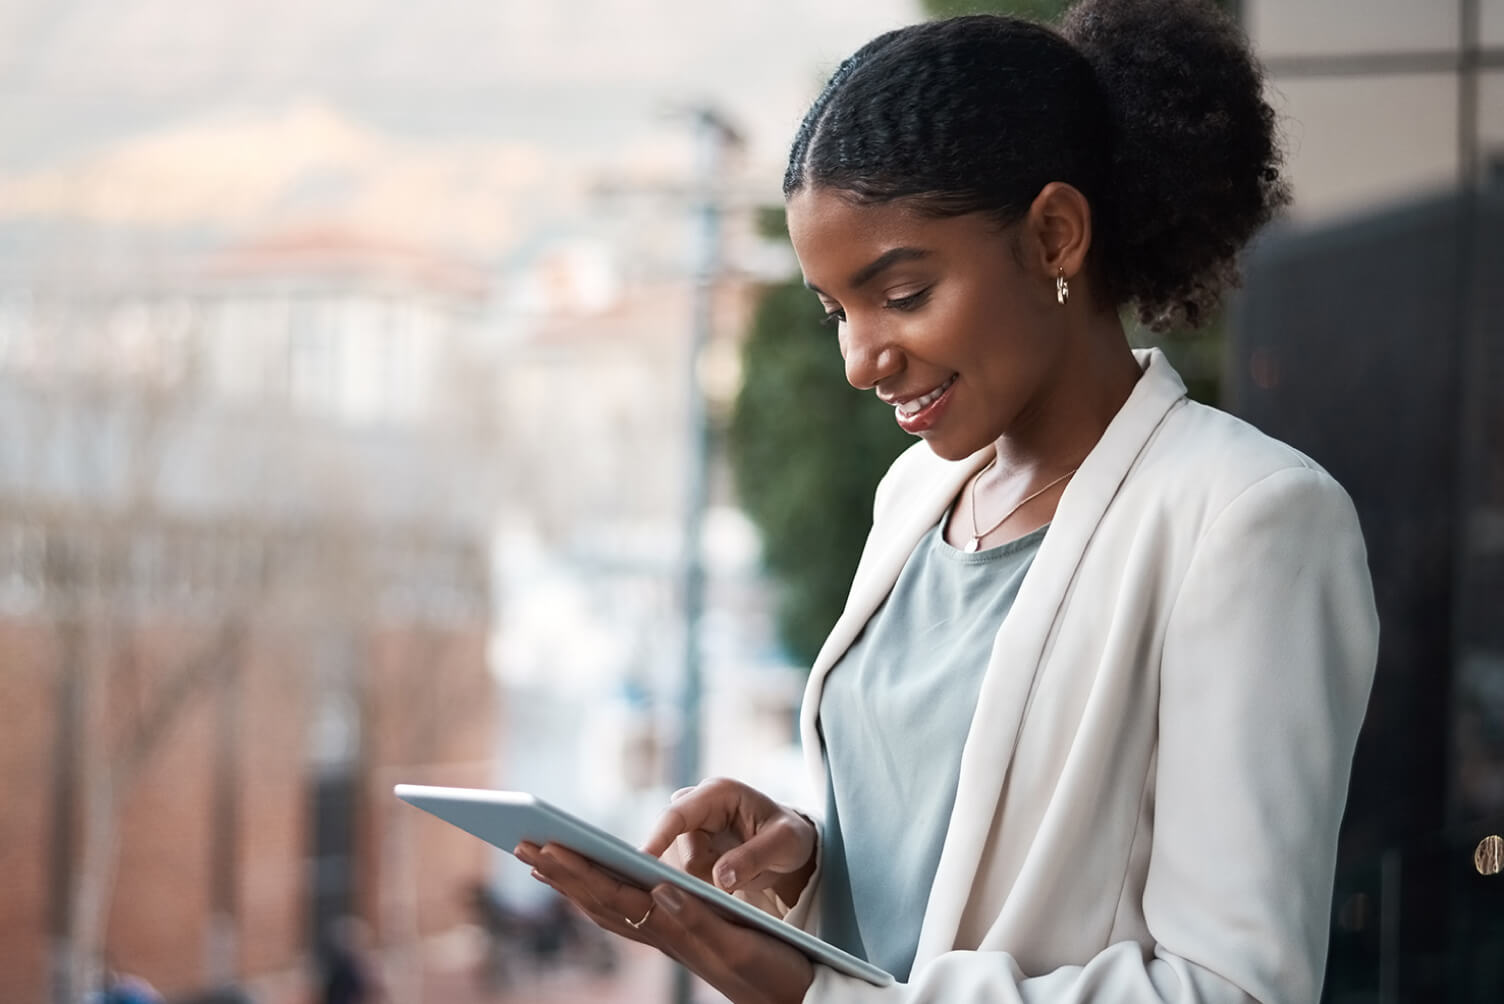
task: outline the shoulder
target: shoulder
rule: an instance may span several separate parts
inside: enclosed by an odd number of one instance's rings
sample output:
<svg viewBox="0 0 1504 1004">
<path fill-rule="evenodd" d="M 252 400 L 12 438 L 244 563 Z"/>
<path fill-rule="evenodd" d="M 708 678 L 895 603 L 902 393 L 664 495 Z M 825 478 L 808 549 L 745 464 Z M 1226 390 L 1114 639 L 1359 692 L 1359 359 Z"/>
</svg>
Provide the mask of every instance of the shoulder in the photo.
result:
<svg viewBox="0 0 1504 1004">
<path fill-rule="evenodd" d="M 1231 474 L 1240 471 L 1254 478 L 1286 468 L 1302 468 L 1320 472 L 1320 466 L 1308 456 L 1292 446 L 1265 433 L 1246 421 L 1222 410 L 1187 398 L 1168 413 L 1151 447 L 1171 453 L 1184 463 L 1200 465 L 1211 463 L 1215 469 Z"/>
<path fill-rule="evenodd" d="M 1158 349 L 1137 352 L 1145 374 L 1119 419 L 1136 409 L 1141 420 L 1153 417 L 1153 428 L 1140 441 L 1137 455 L 1121 487 L 1123 494 L 1145 501 L 1161 496 L 1177 503 L 1183 512 L 1200 508 L 1213 515 L 1247 493 L 1261 494 L 1260 489 L 1292 483 L 1307 486 L 1311 491 L 1347 502 L 1347 495 L 1330 474 L 1310 457 L 1230 413 L 1187 398 L 1183 381 Z"/>
<path fill-rule="evenodd" d="M 1195 523 L 1208 524 L 1232 506 L 1249 504 L 1290 505 L 1295 509 L 1286 515 L 1296 518 L 1309 508 L 1321 509 L 1356 525 L 1356 515 L 1348 494 L 1328 472 L 1306 454 L 1226 412 L 1186 399 L 1169 411 L 1144 450 L 1123 488 L 1126 495 L 1145 501 L 1155 500 Z"/>
</svg>

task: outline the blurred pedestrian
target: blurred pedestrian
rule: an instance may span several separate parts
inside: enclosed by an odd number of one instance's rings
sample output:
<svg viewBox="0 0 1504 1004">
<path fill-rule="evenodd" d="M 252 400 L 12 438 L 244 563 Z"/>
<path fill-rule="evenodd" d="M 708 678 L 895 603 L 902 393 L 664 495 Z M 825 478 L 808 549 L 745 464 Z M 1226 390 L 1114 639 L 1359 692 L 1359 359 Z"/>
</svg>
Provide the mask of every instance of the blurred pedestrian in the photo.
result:
<svg viewBox="0 0 1504 1004">
<path fill-rule="evenodd" d="M 481 985 L 489 992 L 500 990 L 514 979 L 513 967 L 525 957 L 534 972 L 573 963 L 593 974 L 602 975 L 613 972 L 618 962 L 615 948 L 597 927 L 582 917 L 578 908 L 563 897 L 551 894 L 530 910 L 519 910 L 506 903 L 487 882 L 477 881 L 469 887 L 468 902 L 473 915 L 486 934 L 487 948 L 480 972 Z"/>
<path fill-rule="evenodd" d="M 647 849 L 682 851 L 686 866 L 895 975 L 896 986 L 878 987 L 814 964 L 783 942 L 731 922 L 670 886 L 634 889 L 561 847 L 521 846 L 519 855 L 607 930 L 662 949 L 737 1002 L 1315 1002 L 1321 993 L 1339 819 L 1375 664 L 1377 627 L 1364 543 L 1347 493 L 1310 459 L 1226 414 L 1194 402 L 1161 352 L 1131 350 L 1120 317 L 1129 308 L 1151 326 L 1197 326 L 1235 275 L 1236 253 L 1287 199 L 1261 73 L 1237 24 L 1204 0 L 1081 0 L 1055 29 L 1006 16 L 969 16 L 897 29 L 870 42 L 837 68 L 796 134 L 784 183 L 790 235 L 807 283 L 829 316 L 850 383 L 891 404 L 897 424 L 922 440 L 898 459 L 877 489 L 872 526 L 845 609 L 811 670 L 802 722 L 804 753 L 825 805 L 802 814 L 734 781 L 714 780 L 676 794 Z"/>
<path fill-rule="evenodd" d="M 381 999 L 381 982 L 377 965 L 371 956 L 369 930 L 363 921 L 353 915 L 336 919 L 330 926 L 324 951 L 323 970 L 322 1004 L 371 1004 Z"/>
<path fill-rule="evenodd" d="M 163 1004 L 163 996 L 147 981 L 137 975 L 111 970 L 107 971 L 105 988 L 102 992 L 90 996 L 89 1000 L 90 1004 Z"/>
</svg>

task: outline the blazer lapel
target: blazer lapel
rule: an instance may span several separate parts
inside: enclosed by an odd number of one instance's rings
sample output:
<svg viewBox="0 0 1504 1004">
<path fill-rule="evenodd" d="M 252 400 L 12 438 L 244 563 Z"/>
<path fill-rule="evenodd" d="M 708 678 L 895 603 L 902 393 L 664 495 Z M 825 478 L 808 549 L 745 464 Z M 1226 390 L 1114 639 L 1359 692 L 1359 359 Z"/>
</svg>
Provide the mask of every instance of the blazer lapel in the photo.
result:
<svg viewBox="0 0 1504 1004">
<path fill-rule="evenodd" d="M 1063 493 L 1054 518 L 1013 605 L 997 634 L 961 759 L 958 791 L 919 941 L 915 967 L 955 947 L 973 878 L 981 861 L 1043 653 L 1080 560 L 1103 515 L 1146 443 L 1170 409 L 1185 396 L 1184 385 L 1157 349 L 1136 353 L 1146 372 Z"/>
</svg>

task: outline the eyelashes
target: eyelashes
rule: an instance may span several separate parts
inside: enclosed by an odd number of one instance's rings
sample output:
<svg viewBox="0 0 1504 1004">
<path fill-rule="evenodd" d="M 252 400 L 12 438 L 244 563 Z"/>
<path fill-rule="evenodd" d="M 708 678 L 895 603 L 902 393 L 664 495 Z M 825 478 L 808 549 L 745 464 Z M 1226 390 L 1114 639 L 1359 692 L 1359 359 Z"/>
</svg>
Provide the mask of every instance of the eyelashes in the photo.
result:
<svg viewBox="0 0 1504 1004">
<path fill-rule="evenodd" d="M 908 312 L 917 309 L 927 301 L 931 290 L 927 288 L 911 295 L 887 301 L 883 305 L 885 309 L 891 309 Z M 827 325 L 836 325 L 847 321 L 846 312 L 842 309 L 826 312 L 821 323 Z"/>
<path fill-rule="evenodd" d="M 926 288 L 908 296 L 887 301 L 883 306 L 887 309 L 893 309 L 903 311 L 911 311 L 916 309 L 928 299 L 930 292 L 930 288 Z"/>
</svg>

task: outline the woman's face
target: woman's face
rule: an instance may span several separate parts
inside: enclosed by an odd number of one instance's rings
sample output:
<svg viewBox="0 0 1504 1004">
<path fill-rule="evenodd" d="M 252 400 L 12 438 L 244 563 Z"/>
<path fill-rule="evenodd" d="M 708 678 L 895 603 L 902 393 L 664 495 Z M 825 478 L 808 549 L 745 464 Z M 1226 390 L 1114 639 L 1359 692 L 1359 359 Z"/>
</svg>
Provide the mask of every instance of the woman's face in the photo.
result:
<svg viewBox="0 0 1504 1004">
<path fill-rule="evenodd" d="M 941 219 L 921 215 L 903 201 L 861 206 L 829 189 L 807 188 L 794 193 L 787 205 L 789 230 L 806 281 L 835 323 L 848 381 L 858 389 L 871 389 L 893 409 L 899 426 L 925 439 L 939 457 L 963 459 L 1029 420 L 1040 406 L 1045 388 L 1057 374 L 1062 352 L 1053 278 L 1020 263 L 1028 257 L 1015 252 L 1014 236 L 980 213 Z"/>
</svg>

